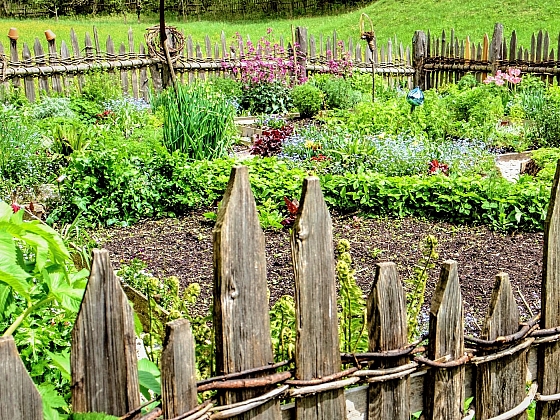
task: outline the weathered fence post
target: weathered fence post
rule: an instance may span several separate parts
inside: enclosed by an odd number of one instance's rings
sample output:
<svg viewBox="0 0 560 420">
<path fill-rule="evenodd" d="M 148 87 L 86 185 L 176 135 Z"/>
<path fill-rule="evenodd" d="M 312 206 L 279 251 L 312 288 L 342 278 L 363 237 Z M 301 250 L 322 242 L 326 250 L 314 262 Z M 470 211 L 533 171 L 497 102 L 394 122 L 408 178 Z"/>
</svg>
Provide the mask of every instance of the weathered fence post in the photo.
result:
<svg viewBox="0 0 560 420">
<path fill-rule="evenodd" d="M 560 174 L 560 160 L 556 172 L 550 198 L 547 217 L 545 223 L 541 296 L 541 316 L 540 329 L 554 328 L 560 326 L 560 190 L 559 186 Z M 543 396 L 559 394 L 560 391 L 560 341 L 556 341 L 549 343 L 541 343 L 538 348 L 538 390 Z M 546 419 L 560 420 L 560 400 L 548 401 L 537 401 L 535 420 Z"/>
<path fill-rule="evenodd" d="M 377 263 L 375 277 L 368 300 L 369 352 L 379 352 L 400 349 L 408 344 L 407 335 L 406 300 L 403 288 L 399 281 L 395 263 Z M 409 398 L 409 374 L 405 371 L 402 377 L 390 381 L 369 383 L 369 419 L 382 419 L 405 420 L 410 419 Z M 402 357 L 375 361 L 372 367 L 376 369 L 383 369 L 406 365 L 409 359 L 406 355 Z"/>
<path fill-rule="evenodd" d="M 59 60 L 56 48 L 56 35 L 50 30 L 45 31 L 45 36 L 48 43 L 49 57 L 49 64 L 52 66 L 58 65 Z M 52 86 L 54 91 L 58 93 L 62 92 L 61 80 L 59 75 L 55 73 L 56 74 L 52 74 Z"/>
<path fill-rule="evenodd" d="M 293 64 L 298 67 L 296 73 L 300 79 L 307 77 L 307 72 L 306 68 L 307 64 L 308 49 L 308 45 L 307 28 L 297 26 L 295 33 L 295 40 L 297 45 L 294 46 L 296 53 L 297 61 Z"/>
<path fill-rule="evenodd" d="M 16 28 L 11 28 L 9 31 L 8 36 L 10 40 L 10 59 L 12 64 L 17 66 L 18 61 L 19 62 L 17 46 L 17 41 L 19 37 L 18 33 Z M 20 79 L 16 77 L 12 81 L 13 87 L 18 88 L 20 87 Z"/>
<path fill-rule="evenodd" d="M 249 184 L 247 166 L 235 166 L 232 170 L 213 233 L 214 253 L 214 321 L 216 341 L 216 366 L 219 374 L 228 374 L 269 365 L 273 360 L 267 293 L 264 235 L 261 229 L 254 197 Z M 281 414 L 278 400 L 274 400 L 234 418 L 238 419 L 279 420 Z M 221 404 L 231 404 L 252 398 L 265 393 L 263 389 L 254 388 L 249 390 L 220 392 L 219 399 Z"/>
<path fill-rule="evenodd" d="M 419 87 L 423 90 L 430 86 L 426 86 L 426 80 L 424 66 L 424 62 L 427 55 L 427 47 L 426 34 L 422 31 L 418 30 L 420 31 L 416 31 L 413 37 L 413 65 L 415 70 L 414 79 L 414 85 Z"/>
<path fill-rule="evenodd" d="M 490 45 L 489 56 L 488 58 L 492 65 L 492 74 L 495 75 L 498 69 L 499 63 L 503 57 L 502 45 L 503 41 L 503 25 L 499 23 L 495 23 L 494 31 Z"/>
<path fill-rule="evenodd" d="M 307 177 L 304 181 L 300 207 L 294 226 L 291 240 L 292 254 L 295 278 L 295 293 L 297 333 L 295 357 L 296 361 L 296 379 L 309 380 L 326 376 L 339 372 L 341 368 L 338 328 L 335 276 L 335 268 L 331 217 L 325 204 L 318 177 Z M 296 399 L 296 420 L 342 420 L 346 418 L 344 391 L 339 388 L 314 395 Z"/>
<path fill-rule="evenodd" d="M 121 416 L 139 406 L 140 402 L 133 314 L 127 298 L 111 266 L 108 250 L 94 250 L 91 273 L 72 333 L 71 362 L 72 384 L 72 407 L 74 412 L 102 412 L 113 415 Z"/>
<path fill-rule="evenodd" d="M 457 360 L 464 356 L 463 306 L 456 261 L 448 260 L 443 263 L 439 280 L 431 302 L 430 314 L 428 359 L 435 360 L 445 357 L 450 361 Z M 444 369 L 432 368 L 428 371 L 424 389 L 424 415 L 427 420 L 433 419 L 460 420 L 463 416 L 465 366 Z"/>
<path fill-rule="evenodd" d="M 475 419 L 485 420 L 500 415 L 517 406 L 523 401 L 526 395 L 525 390 L 527 363 L 526 350 L 492 361 L 476 362 Z M 496 282 L 492 294 L 489 308 L 482 332 L 482 339 L 493 341 L 499 337 L 516 333 L 519 328 L 519 311 L 511 287 L 509 276 L 505 273 L 499 273 L 496 277 Z M 527 418 L 527 413 L 522 414 L 511 418 L 522 420 Z M 478 358 L 486 353 L 479 353 Z"/>
<path fill-rule="evenodd" d="M 35 85 L 34 81 L 32 77 L 25 77 L 24 80 L 25 92 L 27 99 L 31 102 L 35 102 L 36 98 Z M 27 67 L 32 67 L 31 54 L 28 45 L 24 43 L 22 55 L 23 65 Z"/>
<path fill-rule="evenodd" d="M 197 391 L 196 380 L 194 339 L 189 321 L 185 319 L 178 319 L 167 324 L 163 351 L 161 357 L 161 380 L 162 398 L 164 418 L 173 418 L 185 413 L 194 408 L 197 404 Z"/>
<path fill-rule="evenodd" d="M 0 337 L 0 419 L 19 420 L 43 420 L 43 410 L 41 397 L 23 364 L 12 336 Z"/>
<path fill-rule="evenodd" d="M 46 61 L 44 51 L 42 46 L 38 38 L 35 38 L 34 45 L 35 62 L 36 66 L 41 67 L 46 65 Z M 46 94 L 48 95 L 49 91 L 48 77 L 44 76 L 39 76 L 38 85 L 39 83 L 39 95 Z"/>
</svg>

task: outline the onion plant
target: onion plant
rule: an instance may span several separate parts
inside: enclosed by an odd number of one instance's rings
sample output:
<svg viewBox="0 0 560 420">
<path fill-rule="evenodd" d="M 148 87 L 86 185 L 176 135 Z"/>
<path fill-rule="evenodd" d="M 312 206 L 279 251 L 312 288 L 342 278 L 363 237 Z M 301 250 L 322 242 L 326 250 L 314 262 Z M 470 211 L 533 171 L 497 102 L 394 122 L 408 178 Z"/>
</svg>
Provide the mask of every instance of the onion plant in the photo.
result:
<svg viewBox="0 0 560 420">
<path fill-rule="evenodd" d="M 170 153 L 180 151 L 193 160 L 213 159 L 226 156 L 235 130 L 234 121 L 235 109 L 223 96 L 213 91 L 207 86 L 202 84 L 186 85 L 176 84 L 174 88 L 167 89 L 152 100 L 152 107 L 157 108 L 162 107 L 164 115 L 163 138 L 165 146 Z"/>
</svg>

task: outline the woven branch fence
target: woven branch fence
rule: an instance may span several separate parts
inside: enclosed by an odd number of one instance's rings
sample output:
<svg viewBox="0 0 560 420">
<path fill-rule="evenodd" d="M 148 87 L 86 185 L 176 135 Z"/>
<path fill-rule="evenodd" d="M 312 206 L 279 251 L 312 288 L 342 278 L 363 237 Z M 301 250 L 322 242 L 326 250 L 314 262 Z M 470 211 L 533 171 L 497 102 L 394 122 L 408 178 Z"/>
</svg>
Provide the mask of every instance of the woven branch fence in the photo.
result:
<svg viewBox="0 0 560 420">
<path fill-rule="evenodd" d="M 326 71 L 346 60 L 351 60 L 356 70 L 383 75 L 389 83 L 412 87 L 416 85 L 426 89 L 457 81 L 469 71 L 481 80 L 500 69 L 504 71 L 509 67 L 518 67 L 525 73 L 535 74 L 552 83 L 555 77 L 560 82 L 560 48 L 554 51 L 549 34 L 541 32 L 535 34 L 530 48 L 519 47 L 515 30 L 509 40 L 504 37 L 502 25 L 497 24 L 491 40 L 487 35 L 478 45 L 469 38 L 458 40 L 453 31 L 436 36 L 417 31 L 410 46 L 405 46 L 395 39 L 379 46 L 374 35 L 369 44 L 359 39 L 339 40 L 336 32 L 329 36 L 308 34 L 305 28 L 298 27 L 289 41 L 279 38 L 280 47 L 286 46 L 283 59 L 294 62 L 307 73 Z M 7 50 L 0 42 L 0 81 L 5 88 L 22 87 L 29 101 L 35 101 L 39 94 L 68 93 L 83 86 L 85 82 L 83 74 L 93 70 L 105 70 L 113 73 L 126 95 L 147 99 L 151 89 L 159 90 L 168 83 L 165 60 L 156 54 L 150 52 L 145 44 L 135 45 L 132 30 L 128 31 L 128 45 L 115 46 L 110 36 L 102 47 L 97 31 L 93 27 L 93 38 L 87 33 L 82 47 L 72 30 L 69 45 L 64 40 L 57 45 L 56 35 L 49 33 L 47 52 L 37 38 L 32 46 L 18 44 L 17 35 L 11 34 Z M 232 77 L 232 69 L 241 67 L 246 54 L 243 38 L 228 41 L 222 32 L 220 41 L 213 44 L 208 35 L 202 44 L 196 43 L 188 35 L 184 46 L 174 58 L 174 69 L 183 84 L 199 79 L 224 76 Z M 297 45 L 295 53 L 291 45 Z"/>
<path fill-rule="evenodd" d="M 480 338 L 464 337 L 463 308 L 457 262 L 444 261 L 430 307 L 429 333 L 418 342 L 408 344 L 405 293 L 394 263 L 379 263 L 371 283 L 367 305 L 368 353 L 342 355 L 339 350 L 334 254 L 331 219 L 316 176 L 304 179 L 300 208 L 292 231 L 291 244 L 294 274 L 297 336 L 293 371 L 285 371 L 285 363 L 274 363 L 268 309 L 265 245 L 246 166 L 234 166 L 213 233 L 214 273 L 214 319 L 217 377 L 196 382 L 193 335 L 188 320 L 178 319 L 167 324 L 161 363 L 162 405 L 141 417 L 133 316 L 131 307 L 112 268 L 107 250 L 94 250 L 91 274 L 72 333 L 71 363 L 72 383 L 72 407 L 75 412 L 105 412 L 126 419 L 247 419 L 347 420 L 362 419 L 409 419 L 412 412 L 423 411 L 424 419 L 524 419 L 530 402 L 536 399 L 536 419 L 557 419 L 560 415 L 560 212 L 560 163 L 553 184 L 545 230 L 542 288 L 542 313 L 522 324 L 507 273 L 498 273 Z M 42 418 L 41 399 L 20 359 L 12 337 L 0 338 L 0 419 L 31 420 Z M 216 399 L 197 404 L 197 393 L 217 389 Z M 473 409 L 464 412 L 464 400 L 474 395 Z"/>
</svg>

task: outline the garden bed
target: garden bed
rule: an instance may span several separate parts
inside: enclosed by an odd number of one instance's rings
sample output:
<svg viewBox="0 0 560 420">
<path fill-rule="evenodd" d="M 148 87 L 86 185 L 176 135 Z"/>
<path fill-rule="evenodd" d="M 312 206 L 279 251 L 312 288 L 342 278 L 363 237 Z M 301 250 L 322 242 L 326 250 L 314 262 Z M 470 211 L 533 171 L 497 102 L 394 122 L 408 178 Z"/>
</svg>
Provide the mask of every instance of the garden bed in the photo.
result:
<svg viewBox="0 0 560 420">
<path fill-rule="evenodd" d="M 469 333 L 476 334 L 483 320 L 494 283 L 494 276 L 502 270 L 509 274 L 520 310 L 525 317 L 529 317 L 529 310 L 523 301 L 522 295 L 533 314 L 539 312 L 543 233 L 518 233 L 507 235 L 494 232 L 482 227 L 455 226 L 444 222 L 430 222 L 409 218 L 401 220 L 385 219 L 365 219 L 355 215 L 343 215 L 333 214 L 334 240 L 346 239 L 350 241 L 357 281 L 363 292 L 367 293 L 372 281 L 376 262 L 395 261 L 402 279 L 411 277 L 413 267 L 421 257 L 420 245 L 429 233 L 438 239 L 439 263 L 450 258 L 458 261 L 465 311 L 466 325 Z M 197 211 L 179 218 L 146 221 L 130 227 L 110 229 L 98 232 L 101 244 L 111 252 L 113 264 L 117 267 L 137 257 L 147 264 L 147 270 L 157 276 L 177 276 L 183 288 L 192 283 L 199 283 L 203 291 L 196 307 L 201 312 L 205 312 L 211 302 L 212 290 L 212 231 L 213 223 L 203 216 L 203 211 Z M 281 296 L 286 294 L 293 295 L 293 278 L 288 230 L 277 231 L 267 230 L 265 234 L 267 251 L 267 272 L 272 304 Z M 439 269 L 430 271 L 427 289 L 426 303 L 430 301 L 432 291 L 439 275 Z M 423 313 L 427 315 L 427 304 Z"/>
</svg>

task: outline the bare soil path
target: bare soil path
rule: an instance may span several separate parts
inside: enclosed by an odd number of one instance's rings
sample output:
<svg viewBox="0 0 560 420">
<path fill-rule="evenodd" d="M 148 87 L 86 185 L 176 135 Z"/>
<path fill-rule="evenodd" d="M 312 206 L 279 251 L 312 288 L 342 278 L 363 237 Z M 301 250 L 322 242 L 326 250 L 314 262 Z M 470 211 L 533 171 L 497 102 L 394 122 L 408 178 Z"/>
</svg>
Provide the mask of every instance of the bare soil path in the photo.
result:
<svg viewBox="0 0 560 420">
<path fill-rule="evenodd" d="M 333 220 L 335 242 L 343 238 L 349 240 L 358 284 L 366 294 L 369 290 L 376 263 L 383 261 L 396 262 L 401 278 L 410 278 L 413 274 L 413 267 L 421 257 L 421 244 L 428 234 L 436 235 L 438 241 L 439 263 L 448 259 L 457 260 L 465 310 L 466 329 L 470 333 L 477 334 L 484 318 L 494 283 L 494 276 L 502 270 L 509 274 L 519 307 L 524 317 L 539 311 L 543 237 L 543 233 L 517 233 L 506 235 L 490 231 L 483 227 L 456 226 L 442 222 L 431 222 L 410 218 L 401 220 L 385 219 L 367 219 L 354 215 L 334 215 Z M 202 287 L 202 298 L 198 306 L 201 311 L 205 310 L 211 301 L 212 287 L 212 246 L 211 242 L 213 222 L 204 218 L 202 210 L 180 218 L 145 221 L 130 227 L 105 230 L 97 234 L 100 244 L 110 250 L 115 268 L 135 258 L 143 259 L 151 273 L 157 276 L 178 276 L 183 287 L 197 281 Z M 288 229 L 281 231 L 266 231 L 267 268 L 272 305 L 283 294 L 293 294 L 294 279 L 292 271 Z M 429 303 L 440 270 L 436 268 L 430 272 L 425 301 Z"/>
</svg>

